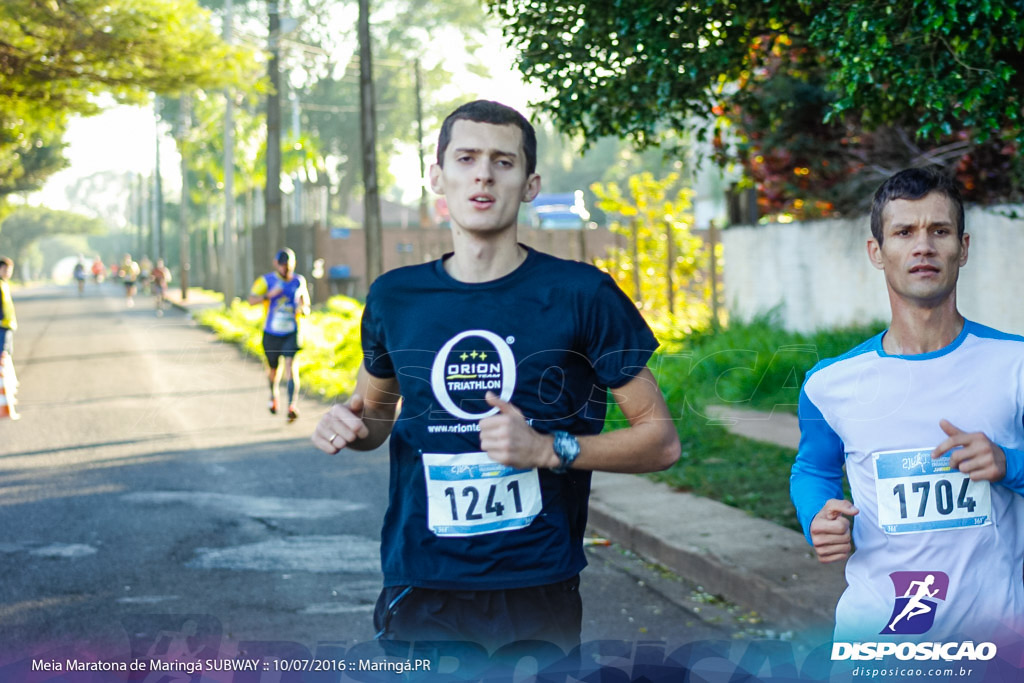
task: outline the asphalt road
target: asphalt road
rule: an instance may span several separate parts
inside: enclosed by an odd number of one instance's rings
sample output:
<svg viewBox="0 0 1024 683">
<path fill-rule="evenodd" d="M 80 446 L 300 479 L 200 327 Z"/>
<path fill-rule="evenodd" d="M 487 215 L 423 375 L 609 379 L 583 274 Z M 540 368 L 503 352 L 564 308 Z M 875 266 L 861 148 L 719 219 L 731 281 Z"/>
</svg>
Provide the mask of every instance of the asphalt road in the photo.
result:
<svg viewBox="0 0 1024 683">
<path fill-rule="evenodd" d="M 21 421 L 0 421 L 0 671 L 41 656 L 142 656 L 172 652 L 175 641 L 193 652 L 278 652 L 316 653 L 372 640 L 371 610 L 380 586 L 378 538 L 386 497 L 387 457 L 380 452 L 329 457 L 314 449 L 308 439 L 324 406 L 304 398 L 301 418 L 293 424 L 266 411 L 266 386 L 260 365 L 196 326 L 184 312 L 172 310 L 157 318 L 150 297 L 139 296 L 135 307 L 127 309 L 117 285 L 89 286 L 82 298 L 70 287 L 37 287 L 14 292 L 20 327 L 15 339 Z M 755 629 L 727 606 L 708 602 L 697 588 L 611 545 L 593 545 L 582 588 L 585 608 L 584 640 L 687 642 L 742 637 Z"/>
</svg>

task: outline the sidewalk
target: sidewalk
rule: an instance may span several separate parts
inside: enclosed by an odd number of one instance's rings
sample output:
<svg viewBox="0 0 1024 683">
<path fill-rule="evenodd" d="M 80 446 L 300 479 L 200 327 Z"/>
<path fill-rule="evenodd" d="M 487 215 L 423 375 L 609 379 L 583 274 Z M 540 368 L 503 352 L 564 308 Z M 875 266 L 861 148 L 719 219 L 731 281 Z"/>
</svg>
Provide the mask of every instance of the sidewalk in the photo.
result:
<svg viewBox="0 0 1024 683">
<path fill-rule="evenodd" d="M 845 587 L 844 564 L 820 565 L 802 534 L 709 499 L 678 491 L 640 476 L 595 473 L 590 506 L 590 525 L 610 539 L 704 587 L 705 591 L 757 612 L 771 622 L 798 630 L 831 627 L 836 603 Z M 786 413 L 763 413 L 718 406 L 713 414 L 727 429 L 742 436 L 796 450 L 799 439 L 798 419 Z"/>
<path fill-rule="evenodd" d="M 638 475 L 595 473 L 590 504 L 589 529 L 663 566 L 744 609 L 756 611 L 772 624 L 796 630 L 831 628 L 835 604 L 846 585 L 842 564 L 820 565 L 803 535 L 713 500 L 677 491 Z M 723 425 L 738 435 L 795 449 L 800 435 L 796 418 L 786 413 L 763 413 L 719 407 L 712 413 Z M 180 289 L 168 293 L 169 302 L 185 311 L 222 305 L 220 300 L 201 290 L 190 290 L 187 302 L 180 301 Z"/>
</svg>

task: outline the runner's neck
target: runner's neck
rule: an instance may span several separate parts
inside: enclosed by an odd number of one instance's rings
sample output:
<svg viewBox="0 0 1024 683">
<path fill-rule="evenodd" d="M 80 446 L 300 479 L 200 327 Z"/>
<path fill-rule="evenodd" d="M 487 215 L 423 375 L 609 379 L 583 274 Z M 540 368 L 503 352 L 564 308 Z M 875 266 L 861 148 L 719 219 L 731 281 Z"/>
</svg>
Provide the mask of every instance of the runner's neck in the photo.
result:
<svg viewBox="0 0 1024 683">
<path fill-rule="evenodd" d="M 526 260 L 528 251 L 516 241 L 515 231 L 507 233 L 512 239 L 503 236 L 499 239 L 486 240 L 453 234 L 455 245 L 454 254 L 443 263 L 446 271 L 453 279 L 466 283 L 482 283 L 499 279 L 513 272 Z"/>
</svg>

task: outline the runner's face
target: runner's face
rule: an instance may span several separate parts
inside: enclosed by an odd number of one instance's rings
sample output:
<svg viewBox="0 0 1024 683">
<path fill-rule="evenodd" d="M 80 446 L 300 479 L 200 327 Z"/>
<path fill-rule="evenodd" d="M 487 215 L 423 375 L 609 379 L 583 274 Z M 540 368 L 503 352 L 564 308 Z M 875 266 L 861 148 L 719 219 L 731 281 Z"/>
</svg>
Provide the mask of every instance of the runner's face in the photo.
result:
<svg viewBox="0 0 1024 683">
<path fill-rule="evenodd" d="M 289 279 L 293 271 L 294 267 L 294 263 L 290 262 L 283 263 L 277 263 L 276 266 L 277 271 L 281 277 L 285 279 Z"/>
<path fill-rule="evenodd" d="M 532 200 L 540 190 L 540 177 L 536 174 L 527 175 L 521 128 L 514 125 L 498 125 L 458 119 L 453 125 L 450 143 L 444 154 L 444 166 L 434 164 L 430 173 L 431 186 L 436 193 L 445 195 L 453 224 L 469 232 L 485 234 L 499 232 L 515 227 L 520 203 Z"/>
<path fill-rule="evenodd" d="M 969 235 L 958 238 L 954 204 L 945 195 L 933 192 L 918 200 L 897 199 L 890 202 L 883 211 L 883 241 L 881 246 L 873 239 L 868 242 L 869 255 L 873 264 L 885 273 L 886 282 L 891 293 L 906 301 L 928 307 L 936 306 L 947 300 L 955 291 L 959 270 L 968 260 Z"/>
</svg>

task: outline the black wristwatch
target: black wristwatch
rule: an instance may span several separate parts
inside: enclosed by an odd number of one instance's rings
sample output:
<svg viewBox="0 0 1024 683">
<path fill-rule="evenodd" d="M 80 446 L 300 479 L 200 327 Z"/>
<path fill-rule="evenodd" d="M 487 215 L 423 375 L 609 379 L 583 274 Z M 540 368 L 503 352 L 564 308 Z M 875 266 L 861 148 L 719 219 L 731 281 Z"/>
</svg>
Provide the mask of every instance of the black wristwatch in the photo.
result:
<svg viewBox="0 0 1024 683">
<path fill-rule="evenodd" d="M 580 446 L 576 438 L 570 433 L 563 431 L 556 431 L 552 433 L 554 437 L 553 449 L 556 455 L 559 459 L 559 464 L 551 470 L 558 474 L 566 473 L 579 455 L 580 451 Z"/>
</svg>

